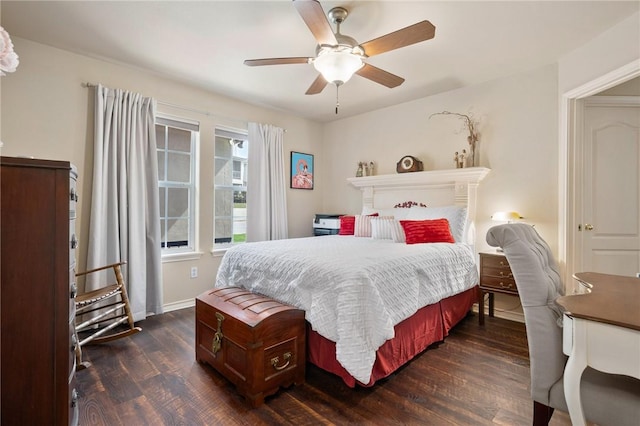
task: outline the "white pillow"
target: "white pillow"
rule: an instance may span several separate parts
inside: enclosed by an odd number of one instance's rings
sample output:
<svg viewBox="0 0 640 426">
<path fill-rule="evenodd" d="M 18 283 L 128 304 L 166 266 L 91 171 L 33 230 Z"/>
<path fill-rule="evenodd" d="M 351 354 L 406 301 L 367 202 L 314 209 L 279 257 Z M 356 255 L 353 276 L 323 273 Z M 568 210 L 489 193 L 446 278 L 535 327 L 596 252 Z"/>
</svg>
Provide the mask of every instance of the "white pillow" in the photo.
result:
<svg viewBox="0 0 640 426">
<path fill-rule="evenodd" d="M 396 243 L 405 243 L 406 241 L 406 237 L 403 228 L 398 220 L 394 220 L 392 224 L 391 235 L 392 233 L 392 240 Z"/>
<path fill-rule="evenodd" d="M 372 228 L 371 227 L 371 219 L 375 216 L 361 215 L 355 215 L 354 236 L 357 237 L 371 237 Z"/>
<path fill-rule="evenodd" d="M 393 216 L 381 216 L 377 217 L 371 217 L 371 237 L 374 239 L 392 239 L 392 230 L 393 224 L 395 220 Z"/>
<path fill-rule="evenodd" d="M 405 210 L 409 211 L 406 220 L 421 220 L 446 218 L 449 222 L 451 232 L 456 242 L 466 242 L 465 234 L 468 219 L 467 208 L 462 206 L 444 206 L 440 207 L 429 207 L 425 208 L 421 207 L 415 207 Z"/>
<path fill-rule="evenodd" d="M 383 209 L 367 207 L 365 206 L 362 210 L 362 215 L 369 215 L 374 213 L 378 213 L 380 217 L 381 216 L 392 216 L 396 219 L 401 220 L 405 220 L 408 213 L 409 208 L 383 208 Z"/>
</svg>

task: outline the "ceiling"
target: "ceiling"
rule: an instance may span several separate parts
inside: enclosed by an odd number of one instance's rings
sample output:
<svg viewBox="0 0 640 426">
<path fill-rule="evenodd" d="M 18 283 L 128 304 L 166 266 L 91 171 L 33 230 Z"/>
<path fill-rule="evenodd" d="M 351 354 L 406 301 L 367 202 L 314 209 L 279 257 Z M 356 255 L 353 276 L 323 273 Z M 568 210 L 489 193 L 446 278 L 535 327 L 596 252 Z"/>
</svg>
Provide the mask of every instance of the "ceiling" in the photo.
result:
<svg viewBox="0 0 640 426">
<path fill-rule="evenodd" d="M 361 43 L 426 19 L 437 27 L 434 39 L 369 58 L 368 63 L 407 79 L 401 86 L 390 89 L 356 75 L 339 89 L 340 111 L 335 115 L 336 87 L 329 84 L 319 95 L 304 95 L 318 74 L 311 64 L 246 67 L 243 59 L 297 56 L 314 56 L 316 43 L 309 30 L 290 1 L 13 1 L 1 0 L 2 26 L 12 35 L 86 55 L 149 70 L 203 89 L 254 104 L 273 108 L 321 122 L 326 122 L 514 74 L 552 63 L 640 9 L 639 1 L 397 1 L 321 1 L 325 12 L 335 6 L 345 6 L 350 12 L 340 31 Z"/>
</svg>

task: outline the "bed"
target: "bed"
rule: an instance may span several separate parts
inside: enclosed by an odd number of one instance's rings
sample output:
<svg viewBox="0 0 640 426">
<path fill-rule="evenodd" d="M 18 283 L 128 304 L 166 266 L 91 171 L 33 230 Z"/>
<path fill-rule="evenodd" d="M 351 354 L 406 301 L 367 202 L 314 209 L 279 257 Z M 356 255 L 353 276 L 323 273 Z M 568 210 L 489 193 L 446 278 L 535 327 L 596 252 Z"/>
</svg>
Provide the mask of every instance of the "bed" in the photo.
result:
<svg viewBox="0 0 640 426">
<path fill-rule="evenodd" d="M 489 171 L 483 167 L 348 179 L 349 183 L 362 191 L 362 213 L 354 216 L 351 231 L 345 218 L 345 234 L 242 244 L 229 249 L 223 258 L 216 279 L 215 287 L 241 287 L 303 309 L 308 325 L 308 361 L 341 377 L 348 386 L 372 386 L 376 381 L 388 376 L 433 343 L 443 340 L 454 325 L 466 315 L 477 298 L 477 269 L 474 245 L 474 220 L 478 184 Z M 426 231 L 429 239 L 436 235 L 434 242 L 421 243 Z M 439 239 L 442 226 L 447 228 L 447 236 Z"/>
</svg>

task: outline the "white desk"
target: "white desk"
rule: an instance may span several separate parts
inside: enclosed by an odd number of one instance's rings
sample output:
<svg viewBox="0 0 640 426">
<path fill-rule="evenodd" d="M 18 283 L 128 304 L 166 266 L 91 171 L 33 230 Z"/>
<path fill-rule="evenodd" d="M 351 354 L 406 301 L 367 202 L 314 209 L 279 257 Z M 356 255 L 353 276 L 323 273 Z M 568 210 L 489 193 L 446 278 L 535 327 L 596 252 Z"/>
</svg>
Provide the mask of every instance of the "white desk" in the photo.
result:
<svg viewBox="0 0 640 426">
<path fill-rule="evenodd" d="M 626 375 L 640 379 L 640 280 L 636 278 L 588 272 L 575 274 L 574 278 L 587 287 L 588 292 L 584 294 L 559 297 L 556 301 L 564 310 L 563 351 L 569 357 L 564 374 L 564 392 L 572 424 L 576 426 L 586 425 L 580 395 L 580 382 L 583 371 L 588 366 L 606 373 Z"/>
</svg>

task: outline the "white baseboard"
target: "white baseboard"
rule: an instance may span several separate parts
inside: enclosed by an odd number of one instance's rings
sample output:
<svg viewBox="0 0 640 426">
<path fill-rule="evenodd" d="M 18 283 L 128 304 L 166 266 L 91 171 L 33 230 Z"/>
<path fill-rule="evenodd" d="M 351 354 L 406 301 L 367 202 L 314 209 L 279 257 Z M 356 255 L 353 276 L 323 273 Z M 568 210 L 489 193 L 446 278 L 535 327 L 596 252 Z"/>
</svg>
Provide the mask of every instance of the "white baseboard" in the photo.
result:
<svg viewBox="0 0 640 426">
<path fill-rule="evenodd" d="M 195 298 L 191 298 L 193 299 L 188 299 L 180 301 L 170 303 L 163 305 L 163 312 L 165 313 L 181 309 L 188 308 L 195 306 Z"/>
<path fill-rule="evenodd" d="M 509 320 L 517 322 L 524 323 L 524 317 L 523 313 L 504 310 L 494 307 L 494 316 L 498 318 Z M 478 314 L 478 305 L 474 304 L 472 311 Z M 489 317 L 488 316 L 488 308 L 485 304 L 485 316 Z"/>
<path fill-rule="evenodd" d="M 496 317 L 513 321 L 524 323 L 524 316 L 522 313 L 503 310 L 498 309 L 494 307 L 494 313 L 495 317 Z"/>
</svg>

